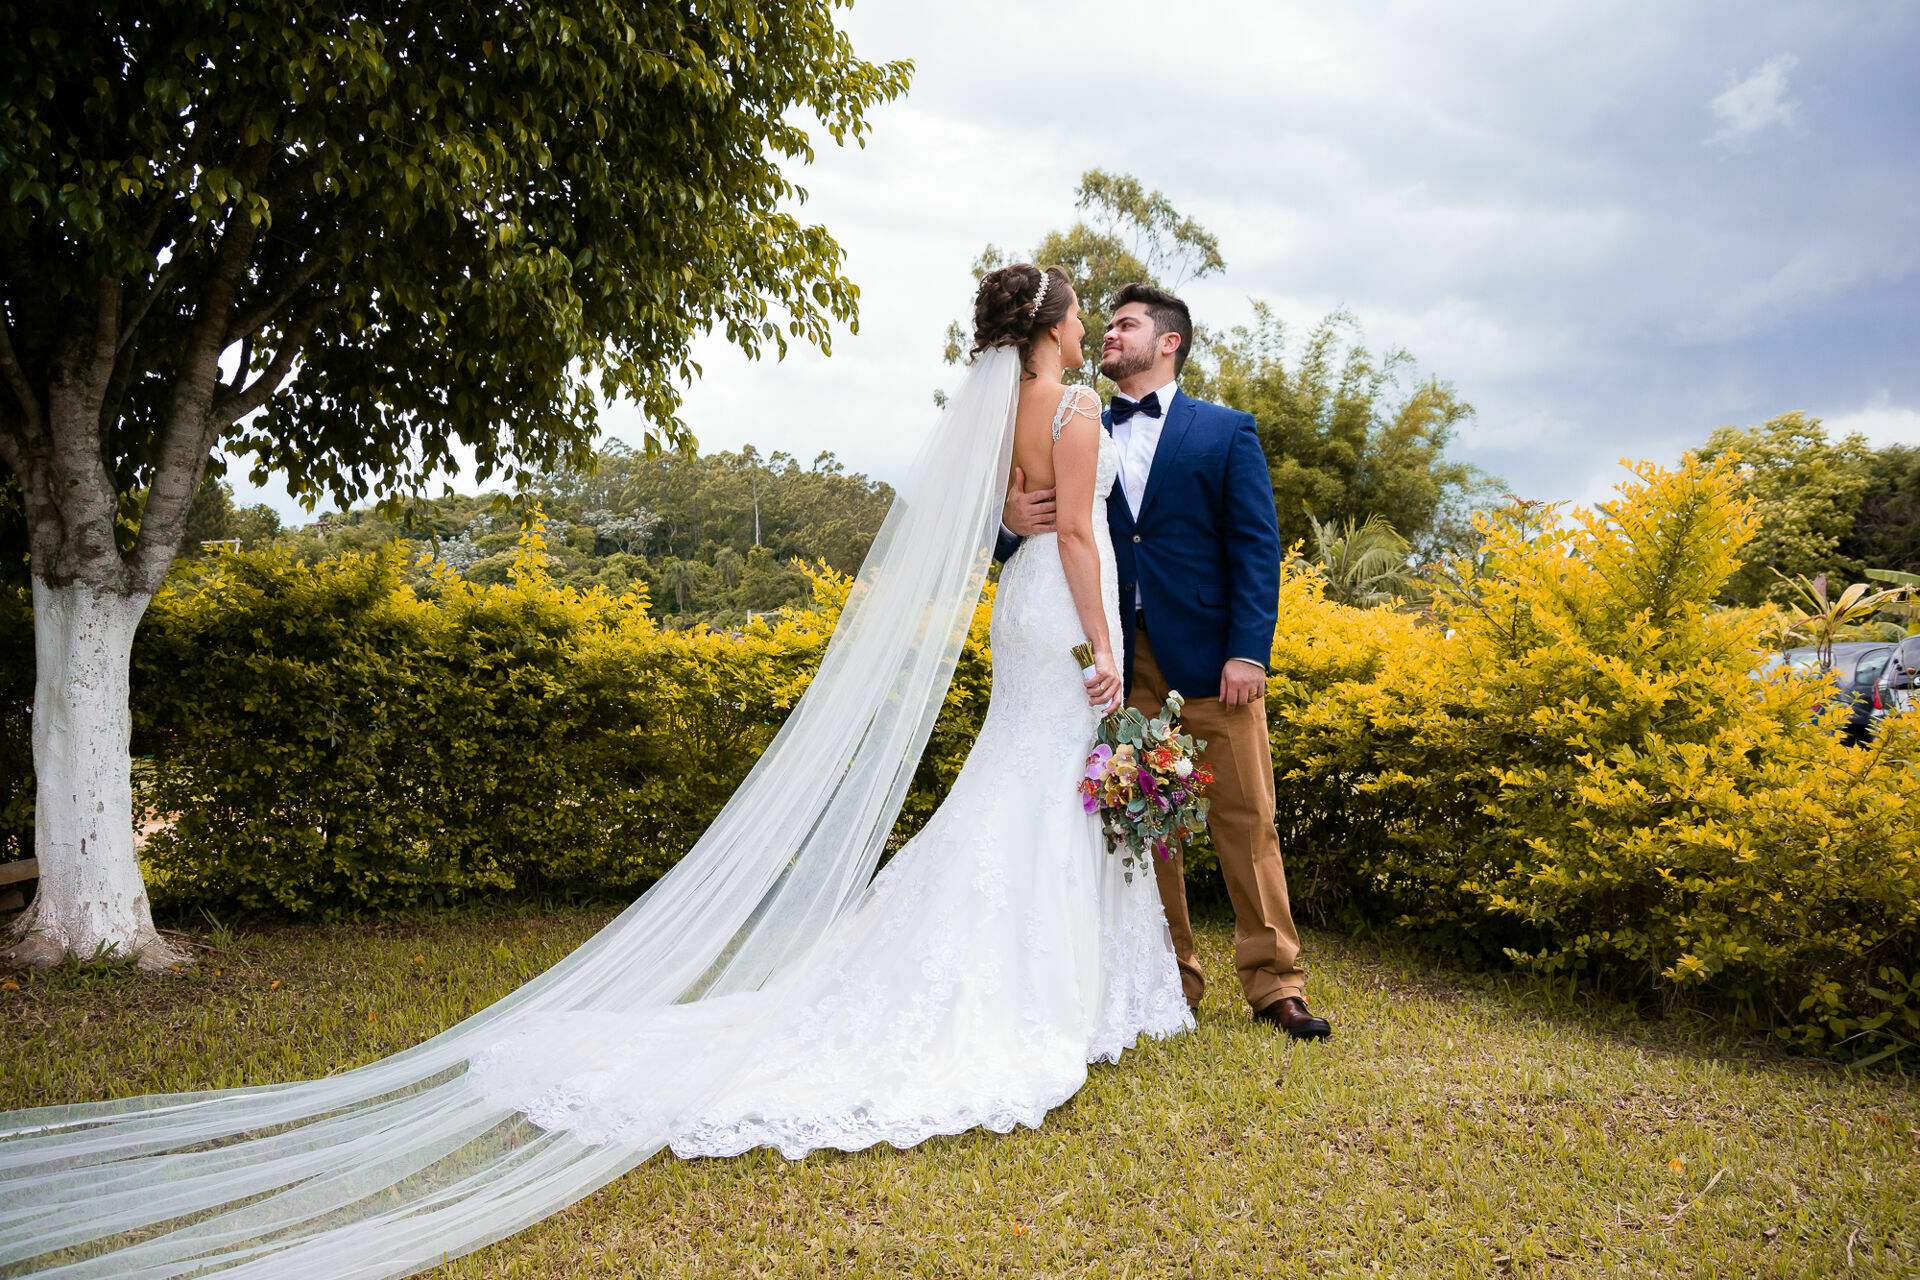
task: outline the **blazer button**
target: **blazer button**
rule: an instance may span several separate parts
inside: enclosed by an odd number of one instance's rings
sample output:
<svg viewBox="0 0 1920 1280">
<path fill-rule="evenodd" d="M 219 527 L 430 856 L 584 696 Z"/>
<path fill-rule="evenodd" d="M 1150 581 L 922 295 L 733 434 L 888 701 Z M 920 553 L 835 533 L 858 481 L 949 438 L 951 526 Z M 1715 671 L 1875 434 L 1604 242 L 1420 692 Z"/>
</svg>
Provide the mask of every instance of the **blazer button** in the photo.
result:
<svg viewBox="0 0 1920 1280">
<path fill-rule="evenodd" d="M 1142 539 L 1140 535 L 1137 534 L 1132 536 L 1132 542 L 1136 544 L 1140 543 Z"/>
</svg>

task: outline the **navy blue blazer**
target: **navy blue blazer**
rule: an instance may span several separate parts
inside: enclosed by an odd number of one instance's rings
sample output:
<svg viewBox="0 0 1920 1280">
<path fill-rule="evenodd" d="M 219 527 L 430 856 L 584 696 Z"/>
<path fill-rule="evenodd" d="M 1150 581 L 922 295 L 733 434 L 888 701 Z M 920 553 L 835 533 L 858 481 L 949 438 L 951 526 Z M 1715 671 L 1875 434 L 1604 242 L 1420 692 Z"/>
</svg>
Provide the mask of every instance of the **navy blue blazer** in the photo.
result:
<svg viewBox="0 0 1920 1280">
<path fill-rule="evenodd" d="M 1216 698 L 1224 664 L 1235 657 L 1268 664 L 1276 628 L 1281 549 L 1268 467 L 1251 414 L 1193 399 L 1176 390 L 1159 437 L 1137 521 L 1117 480 L 1109 497 L 1107 514 L 1118 567 L 1124 677 L 1131 692 L 1135 624 L 1133 602 L 1136 583 L 1158 667 L 1170 686 L 1189 698 Z M 1006 560 L 1022 541 L 1003 529 L 996 546 L 995 559 Z M 1111 414 L 1103 414 L 1103 425 L 1111 433 Z"/>
</svg>

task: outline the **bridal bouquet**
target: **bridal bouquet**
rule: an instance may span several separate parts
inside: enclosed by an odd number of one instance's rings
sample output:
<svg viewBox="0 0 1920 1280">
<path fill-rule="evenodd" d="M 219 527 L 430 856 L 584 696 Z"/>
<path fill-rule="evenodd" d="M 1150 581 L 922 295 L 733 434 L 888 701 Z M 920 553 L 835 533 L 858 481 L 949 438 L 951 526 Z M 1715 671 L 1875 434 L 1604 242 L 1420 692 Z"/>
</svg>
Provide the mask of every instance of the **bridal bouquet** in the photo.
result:
<svg viewBox="0 0 1920 1280">
<path fill-rule="evenodd" d="M 1213 780 L 1212 771 L 1198 759 L 1207 744 L 1181 732 L 1178 719 L 1184 700 L 1177 691 L 1170 691 L 1160 714 L 1150 719 L 1134 708 L 1123 708 L 1102 718 L 1080 787 L 1087 813 L 1099 813 L 1112 852 L 1121 857 L 1129 884 L 1136 869 L 1147 867 L 1149 852 L 1165 860 L 1173 848 L 1204 830 L 1209 804 L 1203 792 Z M 1083 665 L 1092 665 L 1090 651 Z"/>
</svg>

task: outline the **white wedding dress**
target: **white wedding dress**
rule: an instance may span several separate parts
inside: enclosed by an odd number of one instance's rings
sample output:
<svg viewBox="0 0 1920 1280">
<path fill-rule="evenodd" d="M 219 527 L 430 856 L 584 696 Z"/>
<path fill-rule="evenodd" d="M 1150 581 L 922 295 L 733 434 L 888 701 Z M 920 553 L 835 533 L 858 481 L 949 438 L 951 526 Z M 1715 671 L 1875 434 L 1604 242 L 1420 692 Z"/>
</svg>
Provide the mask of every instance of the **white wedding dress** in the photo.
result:
<svg viewBox="0 0 1920 1280">
<path fill-rule="evenodd" d="M 1052 533 L 1028 538 L 1004 566 L 992 611 L 992 696 L 976 742 L 943 805 L 808 953 L 761 989 L 631 1013 L 546 1015 L 473 1057 L 466 1077 L 490 1103 L 518 1110 L 539 1127 L 586 1141 L 652 1149 L 664 1142 L 679 1156 L 728 1156 L 766 1145 L 793 1159 L 820 1148 L 856 1150 L 884 1142 L 903 1148 L 937 1135 L 1035 1125 L 1082 1086 L 1090 1063 L 1115 1061 L 1143 1035 L 1166 1036 L 1192 1027 L 1153 876 L 1126 877 L 1077 791 L 1096 724 L 1071 647 L 1085 639 Z M 1117 445 L 1101 433 L 1093 512 L 1109 635 L 1120 635 L 1115 562 L 1103 512 L 1117 469 Z M 1069 389 L 1053 421 L 1055 439 L 1068 414 L 1092 392 Z"/>
<path fill-rule="evenodd" d="M 1096 722 L 1070 649 L 1083 638 L 1053 536 L 1030 538 L 1005 566 L 994 608 L 992 700 L 976 744 L 944 804 L 921 832 L 873 875 L 943 699 L 987 575 L 1012 448 L 1021 371 L 1017 349 L 1001 346 L 978 355 L 927 435 L 854 583 L 812 682 L 726 806 L 673 868 L 605 928 L 543 974 L 427 1041 L 377 1061 L 307 1080 L 51 1106 L 0 1114 L 0 1272 L 73 1280 L 176 1280 L 216 1273 L 231 1280 L 393 1280 L 437 1265 L 553 1214 L 669 1147 L 684 1156 L 914 1144 L 934 1134 L 1035 1124 L 1082 1085 L 1088 1064 L 1191 1025 L 1152 876 L 1125 877 L 1076 791 Z M 1116 445 L 1101 436 L 1094 512 L 1110 633 L 1118 634 L 1115 569 L 1102 508 L 1117 471 Z M 1087 391 L 1063 398 L 1058 424 Z"/>
</svg>

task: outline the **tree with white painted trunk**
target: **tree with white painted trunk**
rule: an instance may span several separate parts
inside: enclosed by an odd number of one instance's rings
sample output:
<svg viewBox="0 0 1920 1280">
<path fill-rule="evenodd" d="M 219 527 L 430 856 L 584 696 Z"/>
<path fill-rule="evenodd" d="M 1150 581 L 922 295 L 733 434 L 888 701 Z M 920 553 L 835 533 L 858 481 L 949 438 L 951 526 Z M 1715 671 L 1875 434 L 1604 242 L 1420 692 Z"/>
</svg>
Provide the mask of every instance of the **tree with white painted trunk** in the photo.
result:
<svg viewBox="0 0 1920 1280">
<path fill-rule="evenodd" d="M 387 5 L 108 1 L 0 10 L 0 460 L 17 484 L 26 519 L 38 662 L 33 719 L 39 888 L 11 952 L 18 962 L 130 953 L 152 968 L 181 958 L 155 931 L 132 840 L 127 678 L 134 631 L 178 552 L 192 500 L 206 476 L 241 458 L 306 501 L 404 500 L 467 448 L 482 479 L 586 462 L 603 400 L 631 396 L 664 441 L 684 440 L 676 381 L 692 377 L 691 340 L 714 329 L 751 354 L 796 337 L 825 347 L 833 321 L 852 321 L 856 294 L 832 237 L 784 210 L 798 196 L 780 165 L 812 155 L 792 108 L 808 108 L 837 143 L 864 135 L 867 110 L 905 90 L 908 67 L 863 62 L 833 25 L 831 0 L 682 4 L 571 0 L 533 6 L 405 0 Z"/>
</svg>

